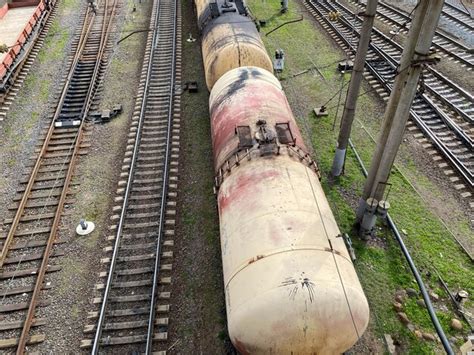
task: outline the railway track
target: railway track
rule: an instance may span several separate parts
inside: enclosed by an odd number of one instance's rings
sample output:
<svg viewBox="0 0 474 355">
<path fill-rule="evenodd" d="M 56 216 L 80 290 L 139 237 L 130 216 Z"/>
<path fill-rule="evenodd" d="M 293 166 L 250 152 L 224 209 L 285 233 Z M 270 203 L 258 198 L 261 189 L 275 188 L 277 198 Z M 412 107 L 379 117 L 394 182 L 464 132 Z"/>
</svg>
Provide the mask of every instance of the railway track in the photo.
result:
<svg viewBox="0 0 474 355">
<path fill-rule="evenodd" d="M 471 49 L 461 42 L 450 36 L 446 35 L 443 31 L 437 30 L 433 38 L 433 46 L 442 52 L 444 57 L 459 63 L 468 70 L 471 71 L 474 67 L 474 54 Z M 377 9 L 377 15 L 382 21 L 398 28 L 398 30 L 404 33 L 408 33 L 409 24 L 411 23 L 411 17 L 403 11 L 395 7 L 384 2 L 379 2 Z M 360 2 L 356 0 L 350 0 L 356 5 L 364 9 L 367 1 Z M 445 3 L 445 8 L 450 5 Z"/>
<path fill-rule="evenodd" d="M 465 9 L 452 3 L 445 1 L 442 13 L 442 17 L 449 22 L 453 23 L 457 26 L 461 28 L 471 35 L 474 35 L 474 20 L 471 16 L 469 12 Z"/>
<path fill-rule="evenodd" d="M 84 334 L 94 337 L 82 340 L 81 347 L 92 348 L 92 354 L 117 351 L 117 345 L 122 353 L 152 353 L 165 354 L 170 305 L 170 296 L 176 199 L 177 193 L 179 140 L 180 70 L 181 34 L 179 0 L 155 0 L 150 25 L 153 30 L 149 32 L 141 78 L 140 91 L 137 99 L 121 176 L 123 180 L 119 182 L 116 200 L 119 204 L 113 209 L 118 213 L 112 217 L 111 231 L 115 232 L 108 239 L 113 245 L 104 249 L 107 256 L 101 261 L 109 269 L 98 275 L 106 281 L 95 286 L 101 295 L 93 300 L 101 306 L 99 311 L 90 312 L 88 319 L 96 322 L 85 327 Z"/>
<path fill-rule="evenodd" d="M 472 106 L 472 97 L 435 71 L 431 69 L 423 73 L 426 93 L 418 93 L 412 105 L 411 117 L 419 128 L 450 164 L 462 177 L 467 185 L 467 190 L 472 190 L 474 182 L 474 171 L 473 134 L 472 111 L 468 111 Z M 375 29 L 367 56 L 366 67 L 371 76 L 369 82 L 384 99 L 388 99 L 401 55 L 402 48 Z M 338 11 L 348 18 L 354 18 L 350 10 L 338 3 L 318 2 L 309 0 L 304 3 L 316 19 L 345 50 L 353 57 L 356 50 L 356 44 L 351 39 L 353 33 L 357 36 L 362 20 L 356 18 L 356 23 L 354 24 L 343 18 L 336 22 L 329 21 L 327 14 L 332 11 Z M 463 102 L 461 108 L 467 117 L 457 113 L 459 102 Z"/>
<path fill-rule="evenodd" d="M 44 18 L 38 22 L 37 27 L 35 30 L 37 32 L 36 37 L 26 50 L 21 61 L 17 65 L 15 70 L 8 80 L 9 84 L 5 89 L 5 91 L 0 91 L 0 124 L 7 116 L 7 114 L 17 95 L 23 83 L 43 44 L 48 32 L 57 13 L 58 7 L 58 1 L 56 0 L 50 2 L 50 10 L 45 13 Z"/>
<path fill-rule="evenodd" d="M 85 153 L 85 120 L 91 106 L 106 65 L 105 51 L 117 4 L 115 0 L 106 0 L 99 3 L 97 15 L 87 8 L 75 54 L 72 59 L 69 73 L 60 92 L 60 99 L 40 147 L 38 155 L 33 161 L 31 174 L 21 181 L 21 185 L 14 202 L 10 207 L 13 212 L 12 218 L 5 219 L 0 234 L 0 315 L 2 319 L 0 326 L 0 349 L 16 348 L 17 354 L 23 354 L 26 346 L 44 341 L 45 336 L 38 327 L 46 323 L 47 319 L 36 317 L 38 307 L 48 306 L 49 302 L 43 296 L 44 291 L 51 287 L 47 274 L 61 269 L 55 263 L 54 259 L 63 254 L 60 247 L 62 242 L 56 238 L 64 206 L 71 201 L 71 190 L 73 173 L 78 156 Z"/>
</svg>

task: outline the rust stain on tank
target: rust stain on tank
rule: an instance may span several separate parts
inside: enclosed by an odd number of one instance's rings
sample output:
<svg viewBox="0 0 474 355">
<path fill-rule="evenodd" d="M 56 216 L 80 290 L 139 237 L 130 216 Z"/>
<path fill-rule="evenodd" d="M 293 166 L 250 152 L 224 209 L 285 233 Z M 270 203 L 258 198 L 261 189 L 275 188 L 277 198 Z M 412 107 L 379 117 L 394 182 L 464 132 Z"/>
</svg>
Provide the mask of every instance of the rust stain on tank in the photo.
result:
<svg viewBox="0 0 474 355">
<path fill-rule="evenodd" d="M 232 341 L 232 342 L 234 346 L 238 351 L 241 355 L 250 355 L 250 353 L 246 348 L 245 344 L 242 343 L 239 339 L 235 338 Z"/>
<path fill-rule="evenodd" d="M 219 209 L 222 211 L 226 209 L 233 201 L 237 201 L 241 199 L 245 199 L 247 195 L 256 193 L 259 185 L 255 183 L 257 182 L 261 183 L 263 179 L 264 180 L 274 178 L 280 175 L 278 171 L 272 170 L 266 170 L 262 172 L 255 172 L 251 174 L 242 174 L 235 185 L 230 185 L 226 195 L 220 191 L 218 198 Z"/>
<path fill-rule="evenodd" d="M 248 265 L 249 265 L 259 260 L 264 258 L 266 256 L 262 255 L 258 255 L 254 257 L 248 261 Z"/>
<path fill-rule="evenodd" d="M 255 66 L 263 68 L 269 71 L 273 71 L 272 61 L 268 55 L 264 45 L 254 24 L 251 19 L 237 14 L 226 14 L 220 16 L 209 23 L 204 30 L 202 38 L 202 52 L 206 77 L 206 82 L 209 90 L 211 90 L 218 79 L 227 72 L 235 68 L 243 66 Z"/>
<path fill-rule="evenodd" d="M 216 94 L 213 98 L 210 105 L 214 160 L 216 168 L 224 162 L 221 160 L 226 158 L 222 152 L 228 152 L 228 145 L 232 143 L 235 149 L 237 146 L 237 141 L 231 142 L 235 137 L 235 127 L 241 125 L 248 125 L 254 128 L 257 121 L 263 119 L 272 124 L 277 123 L 288 122 L 292 133 L 295 138 L 297 143 L 301 148 L 305 149 L 301 135 L 284 94 L 279 87 L 268 82 L 265 79 L 254 81 L 257 77 L 262 76 L 262 72 L 258 75 L 250 71 L 243 71 L 237 75 L 233 83 Z"/>
<path fill-rule="evenodd" d="M 367 327 L 369 316 L 368 304 L 350 259 L 345 257 L 344 240 L 334 237 L 340 233 L 324 194 L 317 175 L 300 162 L 294 154 L 290 155 L 288 149 L 283 148 L 279 155 L 254 155 L 227 174 L 219 190 L 219 212 L 229 335 L 240 354 L 256 353 L 261 354 L 340 354 L 352 346 Z M 265 119 L 269 128 L 276 124 L 289 122 L 294 137 L 300 139 L 296 123 L 280 84 L 270 72 L 256 68 L 240 68 L 227 73 L 215 85 L 210 97 L 214 147 L 217 151 L 215 164 L 218 169 L 236 148 L 238 139 L 235 133 L 235 124 L 246 125 L 255 133 L 257 120 Z M 341 251 L 343 257 L 336 254 L 335 250 Z M 323 249 L 330 246 L 330 251 Z"/>
</svg>

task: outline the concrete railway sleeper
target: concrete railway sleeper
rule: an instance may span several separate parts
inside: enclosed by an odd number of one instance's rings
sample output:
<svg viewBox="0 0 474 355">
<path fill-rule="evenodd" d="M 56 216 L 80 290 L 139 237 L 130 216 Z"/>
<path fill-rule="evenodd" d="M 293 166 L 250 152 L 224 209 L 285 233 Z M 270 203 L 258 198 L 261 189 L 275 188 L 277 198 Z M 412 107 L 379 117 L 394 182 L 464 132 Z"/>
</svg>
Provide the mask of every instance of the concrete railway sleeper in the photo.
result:
<svg viewBox="0 0 474 355">
<path fill-rule="evenodd" d="M 80 346 L 84 348 L 92 348 L 92 354 L 112 352 L 117 350 L 115 346 L 120 345 L 120 352 L 166 354 L 171 293 L 173 246 L 178 173 L 180 115 L 180 83 L 181 53 L 180 4 L 178 0 L 155 0 L 149 27 L 155 30 L 149 32 L 143 62 L 140 87 L 133 116 L 121 175 L 123 179 L 118 184 L 115 211 L 110 228 L 112 235 L 107 239 L 112 245 L 104 248 L 105 257 L 101 261 L 107 271 L 100 272 L 99 278 L 105 280 L 95 286 L 99 296 L 92 301 L 100 306 L 100 310 L 88 313 L 91 323 L 84 328 L 85 337 Z"/>
<path fill-rule="evenodd" d="M 474 55 L 469 47 L 458 40 L 450 36 L 441 30 L 437 30 L 433 39 L 433 46 L 442 51 L 444 56 L 448 59 L 453 60 L 470 71 L 474 68 Z M 410 16 L 403 11 L 395 7 L 384 2 L 379 2 L 377 9 L 377 16 L 384 22 L 397 27 L 402 32 L 407 33 L 411 22 Z M 361 2 L 355 0 L 350 0 L 358 6 L 365 9 L 366 0 Z M 445 11 L 452 5 L 445 2 Z M 473 29 L 468 29 L 469 33 L 474 34 Z"/>
<path fill-rule="evenodd" d="M 117 0 L 102 0 L 95 15 L 87 8 L 78 42 L 74 46 L 75 52 L 70 61 L 70 69 L 61 91 L 58 103 L 38 154 L 33 161 L 32 171 L 29 178 L 22 180 L 15 202 L 12 206 L 15 212 L 13 217 L 4 221 L 4 230 L 0 235 L 0 296 L 2 300 L 0 311 L 6 317 L 1 326 L 0 349 L 16 348 L 16 354 L 23 354 L 26 346 L 44 341 L 45 334 L 30 335 L 30 329 L 44 324 L 44 320 L 35 318 L 36 308 L 49 305 L 41 296 L 43 291 L 51 287 L 46 277 L 47 273 L 61 270 L 54 263 L 52 258 L 64 255 L 60 248 L 61 242 L 56 239 L 64 204 L 70 200 L 70 186 L 74 184 L 72 179 L 77 159 L 88 145 L 83 138 L 87 135 L 85 121 L 104 72 L 107 45 L 117 6 Z M 27 277 L 30 282 L 28 286 L 18 281 Z M 71 100 L 81 105 L 68 105 Z"/>
<path fill-rule="evenodd" d="M 411 111 L 412 118 L 425 135 L 441 153 L 444 157 L 456 170 L 466 183 L 468 190 L 472 190 L 474 182 L 474 173 L 472 143 L 472 123 L 467 122 L 446 110 L 446 104 L 433 95 L 428 96 L 425 92 L 415 98 Z M 388 99 L 396 70 L 400 53 L 398 49 L 383 47 L 383 37 L 377 37 L 377 31 L 372 44 L 369 48 L 366 65 L 367 72 L 369 76 L 369 83 L 384 100 Z M 328 20 L 327 13 L 337 10 L 347 15 L 351 12 L 339 4 L 321 2 L 309 1 L 304 2 L 310 12 L 316 19 L 325 28 L 338 44 L 346 50 L 349 55 L 354 55 L 356 48 L 350 40 L 353 29 L 353 25 L 343 18 L 336 23 Z M 455 90 L 451 82 L 445 82 L 439 85 L 446 85 Z M 436 85 L 431 84 L 433 91 L 440 90 Z M 472 105 L 471 99 L 465 96 L 468 105 Z M 460 92 L 460 96 L 465 95 Z"/>
<path fill-rule="evenodd" d="M 419 94 L 428 96 L 440 106 L 440 110 L 455 112 L 458 117 L 454 117 L 468 134 L 473 134 L 474 128 L 471 124 L 474 124 L 474 98 L 472 94 L 443 75 L 432 67 L 426 67 L 423 73 L 422 79 L 423 89 L 427 90 Z M 375 58 L 374 61 L 381 59 L 396 67 L 398 66 L 403 47 L 377 29 L 373 29 L 370 49 L 382 53 L 383 58 Z M 336 25 L 339 31 L 350 35 L 354 30 L 357 37 L 363 20 L 358 16 L 354 17 L 354 13 L 348 8 L 339 3 L 327 4 L 333 11 L 339 11 L 347 17 L 343 19 Z M 351 43 L 352 48 L 355 52 L 356 46 Z M 472 145 L 472 135 L 469 139 Z M 371 60 L 369 51 L 368 60 Z M 392 82 L 393 78 L 387 81 Z"/>
</svg>

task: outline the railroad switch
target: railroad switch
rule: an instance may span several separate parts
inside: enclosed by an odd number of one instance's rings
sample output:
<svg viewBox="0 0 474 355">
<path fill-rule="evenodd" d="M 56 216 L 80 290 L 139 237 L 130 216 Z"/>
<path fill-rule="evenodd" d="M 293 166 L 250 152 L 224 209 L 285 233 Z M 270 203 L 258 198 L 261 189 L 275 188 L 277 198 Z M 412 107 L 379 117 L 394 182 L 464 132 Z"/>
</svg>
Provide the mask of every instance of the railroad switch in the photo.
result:
<svg viewBox="0 0 474 355">
<path fill-rule="evenodd" d="M 94 123 L 106 123 L 108 122 L 122 112 L 123 109 L 121 104 L 117 104 L 112 107 L 112 109 L 105 109 L 100 112 L 91 112 L 89 115 L 88 119 Z"/>
</svg>

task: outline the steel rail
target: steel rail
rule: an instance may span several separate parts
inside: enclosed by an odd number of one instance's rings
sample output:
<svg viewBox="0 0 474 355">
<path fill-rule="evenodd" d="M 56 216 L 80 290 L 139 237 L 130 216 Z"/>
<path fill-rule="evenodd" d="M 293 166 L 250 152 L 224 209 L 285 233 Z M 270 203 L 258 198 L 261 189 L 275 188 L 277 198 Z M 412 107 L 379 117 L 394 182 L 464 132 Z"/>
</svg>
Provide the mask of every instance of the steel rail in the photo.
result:
<svg viewBox="0 0 474 355">
<path fill-rule="evenodd" d="M 469 149 L 473 150 L 473 141 L 471 137 L 467 135 L 465 131 L 460 128 L 444 111 L 440 109 L 437 104 L 425 94 L 418 94 L 416 98 L 419 97 L 426 102 L 431 109 L 436 112 L 441 119 L 463 142 Z M 390 66 L 394 73 L 398 70 L 398 62 L 392 57 L 379 47 L 373 44 L 370 44 L 370 48 L 380 57 L 384 59 Z M 436 97 L 449 106 L 455 111 L 455 107 L 448 105 L 449 103 L 437 90 L 432 88 L 428 84 L 426 86 Z M 385 87 L 389 92 L 393 88 L 389 85 Z M 351 26 L 344 18 L 344 20 L 347 26 Z M 373 71 L 376 71 L 376 69 L 372 67 Z M 370 65 L 370 61 L 368 61 L 368 65 Z M 383 81 L 388 84 L 386 80 Z"/>
<path fill-rule="evenodd" d="M 467 182 L 473 181 L 473 177 L 472 173 L 466 167 L 450 150 L 446 148 L 444 144 L 436 135 L 432 133 L 431 129 L 424 123 L 422 118 L 418 114 L 415 110 L 411 109 L 410 113 L 413 118 L 415 122 L 423 133 L 430 139 L 441 152 L 450 163 L 457 168 L 458 172 L 462 175 Z M 385 88 L 387 91 L 391 92 L 392 86 L 381 76 L 376 68 L 370 63 L 365 63 L 369 70 Z"/>
<path fill-rule="evenodd" d="M 427 67 L 427 73 L 433 75 L 435 80 L 438 80 L 442 84 L 446 85 L 452 89 L 467 102 L 474 106 L 474 96 L 466 90 L 448 78 L 432 67 Z M 453 104 L 431 84 L 424 83 L 425 88 L 446 105 L 456 112 L 467 122 L 474 123 L 474 118 L 457 106 Z M 378 30 L 374 29 L 375 34 L 402 53 L 403 47 L 399 45 L 384 34 Z M 384 53 L 384 57 L 390 62 L 398 67 L 399 63 L 394 57 L 386 53 L 386 51 L 372 42 L 372 47 L 377 49 L 379 52 Z M 347 26 L 351 26 L 350 22 L 346 21 L 345 22 Z"/>
<path fill-rule="evenodd" d="M 474 56 L 470 52 L 470 48 L 461 42 L 442 32 L 439 28 L 435 33 L 432 44 L 435 47 L 441 50 L 456 60 L 464 64 L 469 68 L 474 68 L 474 64 L 473 59 L 469 60 L 440 43 L 443 41 L 447 41 L 451 45 L 456 46 L 460 50 L 468 57 Z M 411 17 L 402 10 L 384 2 L 379 2 L 379 7 L 377 11 L 377 15 L 389 21 L 393 24 L 399 27 L 399 29 L 408 32 L 408 27 L 404 27 L 407 23 L 411 22 Z M 394 18 L 384 13 L 381 8 L 386 10 L 397 16 L 402 18 L 406 23 L 401 23 Z M 356 5 L 365 5 L 366 1 L 362 2 L 358 2 L 357 0 L 350 0 L 356 3 Z"/>
<path fill-rule="evenodd" d="M 447 148 L 444 144 L 430 129 L 414 109 L 410 109 L 410 113 L 421 130 L 434 144 L 463 177 L 470 187 L 474 186 L 474 177 L 473 172 L 468 169 L 463 162 L 462 162 L 455 156 L 451 150 Z M 350 50 L 354 52 L 355 48 L 340 30 L 322 14 L 314 2 L 309 0 L 306 3 L 321 15 L 322 20 L 336 32 L 339 38 L 343 40 Z M 379 70 L 372 65 L 370 61 L 366 61 L 366 65 L 369 70 L 385 88 L 389 93 L 391 90 L 391 85 L 385 78 L 380 75 Z M 394 71 L 394 64 L 390 61 L 387 62 L 386 54 L 382 53 L 380 49 L 372 45 L 371 46 L 372 50 L 376 52 L 381 57 L 383 61 L 388 63 L 392 67 L 392 71 Z M 326 3 L 317 2 L 317 5 L 323 7 L 327 12 L 336 10 L 336 8 L 325 2 Z M 445 115 L 441 115 L 437 107 L 430 106 L 436 111 L 439 117 L 443 122 L 448 117 Z M 342 23 L 345 27 L 352 28 L 352 25 L 345 18 L 341 18 Z M 472 149 L 472 140 L 470 146 L 468 143 L 468 149 Z M 430 105 L 429 101 L 425 100 L 426 104 Z"/>
<path fill-rule="evenodd" d="M 86 27 L 88 17 L 91 11 L 88 9 L 83 25 L 82 33 L 74 59 L 70 67 L 68 76 L 62 90 L 61 96 L 53 117 L 51 124 L 49 128 L 40 152 L 38 155 L 27 185 L 21 199 L 5 241 L 2 247 L 2 250 L 0 254 L 0 268 L 3 266 L 6 256 L 23 213 L 34 183 L 47 148 L 55 128 L 55 120 L 59 115 L 67 92 L 67 88 L 73 76 L 73 68 L 75 68 L 79 60 L 80 55 L 85 45 L 85 41 L 83 39 L 89 33 L 92 26 L 92 21 L 90 22 L 89 27 Z"/>
<path fill-rule="evenodd" d="M 117 0 L 104 0 L 106 1 L 104 17 L 106 17 L 108 9 L 109 1 L 113 1 L 111 10 L 109 18 L 104 18 L 101 32 L 102 34 L 98 52 L 97 55 L 97 60 L 91 80 L 91 83 L 96 83 L 97 77 L 101 66 L 106 45 L 109 37 L 110 29 L 117 5 Z M 86 101 L 82 108 L 81 115 L 81 122 L 85 121 L 92 103 L 93 98 L 97 88 L 96 84 L 89 85 L 88 91 L 86 95 Z"/>
<path fill-rule="evenodd" d="M 139 150 L 142 130 L 145 117 L 146 101 L 149 91 L 152 72 L 153 61 L 158 41 L 159 20 L 161 0 L 155 0 L 158 6 L 155 16 L 154 23 L 150 24 L 150 30 L 153 30 L 150 54 L 148 61 L 147 74 L 143 91 L 143 97 L 137 130 L 126 187 L 124 194 L 123 202 L 115 239 L 113 254 L 110 261 L 110 265 L 98 320 L 91 354 L 98 354 L 100 346 L 100 340 L 106 315 L 106 310 L 110 294 L 122 236 L 129 198 L 132 190 L 134 174 L 136 166 L 135 164 Z M 173 65 L 172 79 L 170 85 L 170 104 L 168 114 L 168 125 L 166 147 L 163 182 L 160 216 L 160 223 L 157 238 L 157 247 L 155 257 L 155 263 L 153 281 L 153 286 L 150 304 L 150 312 L 147 337 L 146 350 L 148 355 L 151 351 L 153 332 L 154 312 L 154 308 L 158 270 L 159 270 L 160 256 L 161 240 L 166 202 L 167 186 L 166 182 L 169 174 L 169 160 L 172 111 L 172 100 L 174 93 L 175 65 Z M 176 27 L 177 7 L 176 0 L 174 0 L 174 9 L 175 17 L 173 51 L 173 63 L 175 63 L 176 49 Z"/>
<path fill-rule="evenodd" d="M 445 1 L 443 10 L 442 15 L 448 18 L 452 21 L 455 22 L 459 25 L 468 29 L 469 31 L 474 33 L 474 26 L 470 23 L 468 22 L 473 22 L 473 20 L 470 14 L 465 10 Z M 449 14 L 449 10 L 456 12 L 456 14 L 450 13 Z M 460 14 L 462 18 L 457 18 Z"/>
<path fill-rule="evenodd" d="M 467 11 L 463 3 L 462 4 L 462 0 L 460 0 L 461 4 L 464 7 L 462 8 L 452 3 L 451 1 L 447 0 L 446 2 L 445 0 L 445 5 L 448 5 L 450 7 L 455 9 L 455 10 L 460 12 L 471 18 L 471 14 Z"/>
<path fill-rule="evenodd" d="M 80 126 L 79 126 L 73 150 L 58 204 L 55 213 L 51 229 L 41 263 L 33 292 L 28 309 L 27 316 L 23 326 L 17 348 L 17 355 L 22 355 L 24 352 L 32 322 L 36 310 L 37 300 L 43 286 L 44 279 L 48 265 L 49 259 L 56 237 L 56 233 L 61 217 L 69 186 L 72 179 L 76 161 L 82 140 L 84 124 L 92 98 L 92 91 L 89 90 L 86 102 L 84 105 L 88 109 L 83 112 Z M 101 57 L 108 38 L 108 30 L 110 26 L 112 18 L 116 8 L 116 1 L 114 1 L 113 8 L 109 17 L 109 22 L 107 23 L 108 0 L 105 0 L 104 18 L 103 20 L 101 41 L 98 53 Z M 73 69 L 70 73 L 72 73 L 76 67 L 85 46 L 86 40 L 91 31 L 92 25 L 95 17 L 93 17 L 86 32 L 77 55 Z M 94 70 L 89 89 L 93 87 L 97 79 L 98 70 Z M 96 62 L 96 69 L 100 66 L 100 62 Z M 64 93 L 69 85 L 66 82 Z M 63 101 L 61 99 L 61 103 L 58 107 L 57 113 Z M 51 127 L 54 127 L 54 119 Z"/>
<path fill-rule="evenodd" d="M 469 92 L 448 78 L 432 67 L 428 67 L 427 72 L 432 75 L 442 84 L 448 85 L 452 89 L 467 102 L 474 106 L 474 96 Z M 472 117 L 462 109 L 453 104 L 448 100 L 431 85 L 425 83 L 426 88 L 434 95 L 460 115 L 468 122 L 474 122 L 473 117 Z M 402 53 L 403 47 L 383 33 L 374 27 L 372 32 L 395 49 Z M 334 4 L 327 4 L 336 10 L 336 6 L 342 9 L 353 18 L 354 14 L 352 11 L 342 4 L 338 2 Z M 398 61 L 394 59 L 391 55 L 386 54 L 387 59 L 398 65 Z M 344 22 L 346 26 L 352 29 L 353 25 L 343 17 Z M 356 18 L 361 25 L 362 19 L 357 15 Z M 378 47 L 379 50 L 385 52 L 382 48 Z M 354 28 L 359 36 L 359 34 L 356 28 Z M 374 46 L 373 41 L 370 45 Z M 355 49 L 355 46 L 351 46 Z"/>
<path fill-rule="evenodd" d="M 160 209 L 159 224 L 157 235 L 156 257 L 153 274 L 152 290 L 150 304 L 150 312 L 148 324 L 148 330 L 145 354 L 147 355 L 151 354 L 152 350 L 156 297 L 158 281 L 158 276 L 160 268 L 161 250 L 161 242 L 163 234 L 168 188 L 167 182 L 169 178 L 170 166 L 169 162 L 171 151 L 171 138 L 173 114 L 173 101 L 175 93 L 176 62 L 177 30 L 178 5 L 177 0 L 172 0 L 174 5 L 174 22 L 173 31 L 172 62 L 172 68 L 169 97 L 169 109 L 167 119 L 168 123 L 166 144 L 165 153 L 165 160 L 163 170 L 163 184 Z"/>
</svg>

